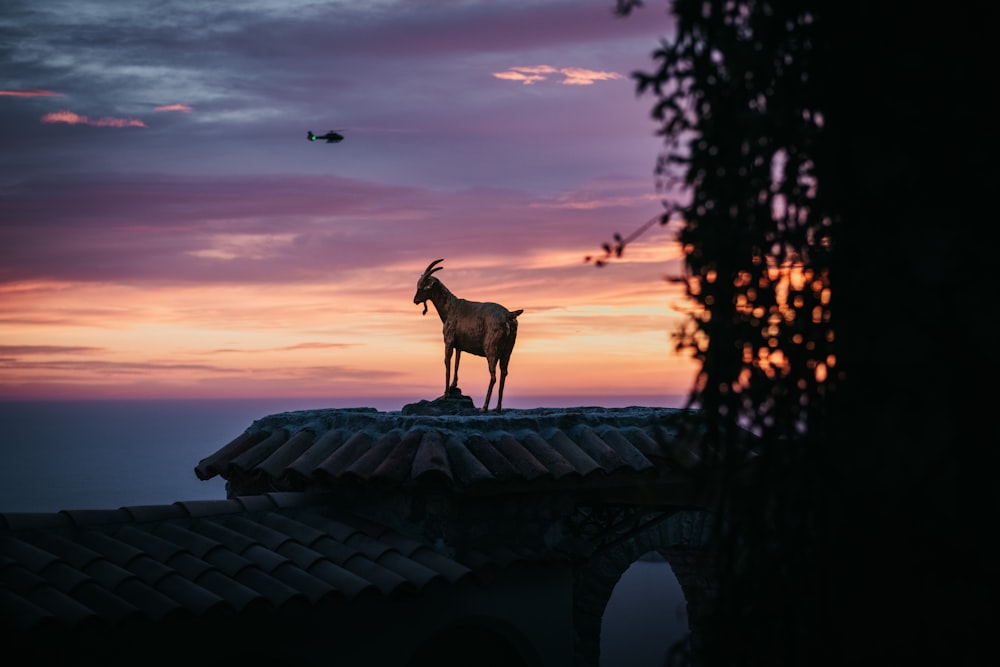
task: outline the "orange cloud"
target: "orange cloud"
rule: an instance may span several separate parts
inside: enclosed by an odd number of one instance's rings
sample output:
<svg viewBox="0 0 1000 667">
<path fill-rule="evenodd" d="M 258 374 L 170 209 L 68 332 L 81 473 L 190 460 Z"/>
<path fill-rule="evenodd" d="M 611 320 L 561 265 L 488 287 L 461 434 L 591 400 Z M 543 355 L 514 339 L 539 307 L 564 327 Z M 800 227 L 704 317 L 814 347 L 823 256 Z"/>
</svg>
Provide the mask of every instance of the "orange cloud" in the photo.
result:
<svg viewBox="0 0 1000 667">
<path fill-rule="evenodd" d="M 44 90 L 0 90 L 0 96 L 27 97 L 48 97 L 63 96 L 63 94 L 52 91 Z"/>
<path fill-rule="evenodd" d="M 175 104 L 161 105 L 155 107 L 153 111 L 159 112 L 174 111 L 178 111 L 188 113 L 192 111 L 192 109 L 189 105 L 176 103 Z"/>
<path fill-rule="evenodd" d="M 147 127 L 144 122 L 136 119 L 105 117 L 96 120 L 92 120 L 85 116 L 69 111 L 60 111 L 46 114 L 41 117 L 41 122 L 46 123 L 66 123 L 72 125 L 80 124 L 87 125 L 105 127 Z"/>
<path fill-rule="evenodd" d="M 590 70 L 579 68 L 564 68 L 559 71 L 567 78 L 560 82 L 564 85 L 591 85 L 596 81 L 602 81 L 619 79 L 624 78 L 620 74 L 613 72 L 607 72 Z"/>
<path fill-rule="evenodd" d="M 557 82 L 563 85 L 591 85 L 596 81 L 603 81 L 623 78 L 621 74 L 614 72 L 607 72 L 578 68 L 557 68 L 546 65 L 528 66 L 513 67 L 505 71 L 492 73 L 494 77 L 502 80 L 519 81 L 526 85 L 530 85 L 547 79 L 548 75 L 559 74 L 565 78 Z"/>
</svg>

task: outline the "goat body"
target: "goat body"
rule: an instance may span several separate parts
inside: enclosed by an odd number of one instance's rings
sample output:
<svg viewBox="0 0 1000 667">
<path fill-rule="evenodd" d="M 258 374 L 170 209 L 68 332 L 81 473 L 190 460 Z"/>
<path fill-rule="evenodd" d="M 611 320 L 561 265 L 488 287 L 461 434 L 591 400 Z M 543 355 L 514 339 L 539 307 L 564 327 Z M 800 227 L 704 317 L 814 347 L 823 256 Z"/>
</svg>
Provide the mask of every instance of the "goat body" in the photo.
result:
<svg viewBox="0 0 1000 667">
<path fill-rule="evenodd" d="M 490 375 L 490 382 L 481 411 L 487 411 L 496 380 L 496 366 L 500 365 L 500 381 L 498 389 L 496 412 L 501 411 L 503 392 L 510 358 L 517 335 L 517 318 L 524 310 L 510 311 L 498 303 L 469 301 L 457 297 L 438 279 L 431 274 L 444 267 L 434 267 L 444 259 L 438 259 L 430 264 L 418 280 L 414 304 L 424 303 L 424 315 L 427 311 L 426 301 L 433 303 L 443 324 L 443 335 L 445 346 L 445 389 L 443 397 L 447 397 L 458 384 L 458 370 L 462 351 L 487 358 Z M 450 371 L 453 351 L 455 358 L 454 374 Z"/>
</svg>

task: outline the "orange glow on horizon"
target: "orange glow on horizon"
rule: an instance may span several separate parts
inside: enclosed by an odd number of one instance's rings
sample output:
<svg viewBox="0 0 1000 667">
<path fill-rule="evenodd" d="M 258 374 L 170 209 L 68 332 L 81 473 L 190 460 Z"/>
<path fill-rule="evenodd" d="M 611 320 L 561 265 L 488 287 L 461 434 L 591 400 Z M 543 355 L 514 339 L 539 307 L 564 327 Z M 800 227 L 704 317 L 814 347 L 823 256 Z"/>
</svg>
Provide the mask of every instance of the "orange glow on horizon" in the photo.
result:
<svg viewBox="0 0 1000 667">
<path fill-rule="evenodd" d="M 222 398 L 411 396 L 413 400 L 436 398 L 444 389 L 442 325 L 432 304 L 424 318 L 412 299 L 418 268 L 410 267 L 341 276 L 332 284 L 181 286 L 145 286 L 52 282 L 19 283 L 0 289 L 0 398 Z M 438 274 L 457 295 L 524 309 L 504 397 L 574 395 L 607 396 L 685 394 L 696 373 L 694 361 L 674 353 L 669 336 L 679 325 L 681 316 L 669 308 L 676 295 L 655 278 L 640 286 L 622 280 L 608 269 L 574 266 L 556 270 L 549 279 L 517 278 L 492 282 L 488 268 L 482 274 L 457 268 Z M 477 403 L 483 399 L 489 378 L 486 360 L 463 354 L 458 386 Z"/>
</svg>

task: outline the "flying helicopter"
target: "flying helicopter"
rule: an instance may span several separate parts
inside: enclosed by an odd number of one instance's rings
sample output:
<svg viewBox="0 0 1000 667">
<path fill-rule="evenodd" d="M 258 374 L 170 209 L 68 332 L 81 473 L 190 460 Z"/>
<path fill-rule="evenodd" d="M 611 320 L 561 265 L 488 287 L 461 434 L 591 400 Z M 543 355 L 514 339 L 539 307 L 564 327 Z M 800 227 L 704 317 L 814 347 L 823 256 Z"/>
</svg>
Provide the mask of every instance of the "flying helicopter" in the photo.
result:
<svg viewBox="0 0 1000 667">
<path fill-rule="evenodd" d="M 326 135 L 316 135 L 311 131 L 307 131 L 308 140 L 311 141 L 324 140 L 328 143 L 339 143 L 344 139 L 343 135 L 331 130 Z"/>
</svg>

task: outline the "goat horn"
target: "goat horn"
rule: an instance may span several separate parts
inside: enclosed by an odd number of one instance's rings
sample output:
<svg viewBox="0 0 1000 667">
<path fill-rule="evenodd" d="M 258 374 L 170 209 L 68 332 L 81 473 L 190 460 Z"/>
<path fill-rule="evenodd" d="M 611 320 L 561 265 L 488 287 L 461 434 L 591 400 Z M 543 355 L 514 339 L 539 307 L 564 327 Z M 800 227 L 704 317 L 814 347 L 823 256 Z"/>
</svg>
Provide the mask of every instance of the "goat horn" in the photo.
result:
<svg viewBox="0 0 1000 667">
<path fill-rule="evenodd" d="M 434 261 L 429 264 L 425 270 L 423 274 L 425 276 L 429 275 L 432 271 L 431 270 L 435 265 L 445 260 L 442 258 Z M 439 270 L 444 267 L 440 267 L 434 270 Z"/>
</svg>

